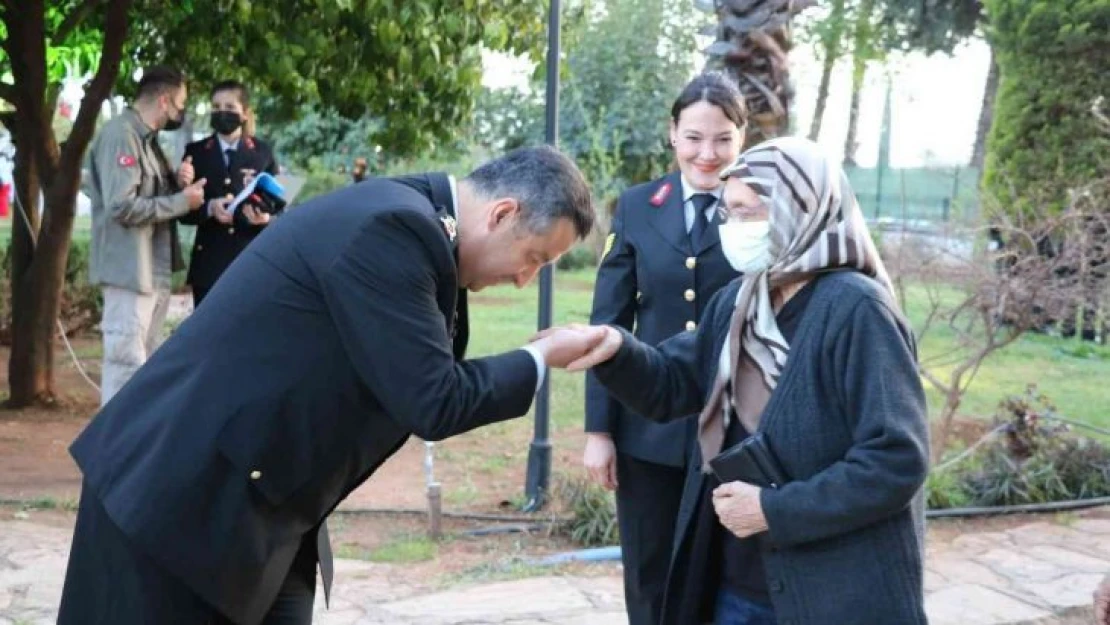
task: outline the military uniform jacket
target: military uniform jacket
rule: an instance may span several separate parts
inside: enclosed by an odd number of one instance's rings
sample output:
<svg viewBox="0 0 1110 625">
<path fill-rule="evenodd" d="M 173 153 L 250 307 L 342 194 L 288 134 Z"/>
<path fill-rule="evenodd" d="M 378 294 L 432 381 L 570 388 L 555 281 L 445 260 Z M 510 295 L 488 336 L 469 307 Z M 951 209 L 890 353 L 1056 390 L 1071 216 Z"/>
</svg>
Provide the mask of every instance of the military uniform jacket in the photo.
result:
<svg viewBox="0 0 1110 625">
<path fill-rule="evenodd" d="M 225 164 L 225 158 L 219 139 L 214 135 L 187 145 L 184 156 L 191 157 L 197 179 L 206 178 L 204 207 L 185 216 L 181 222 L 197 226 L 187 279 L 187 283 L 209 289 L 231 263 L 265 226 L 256 226 L 249 223 L 240 211 L 236 211 L 234 223 L 228 225 L 222 224 L 207 214 L 207 202 L 212 199 L 234 196 L 243 190 L 245 177 L 265 172 L 276 175 L 278 168 L 270 146 L 261 140 L 244 134 L 235 150 L 230 153 L 229 164 Z"/>
<path fill-rule="evenodd" d="M 133 545 L 236 623 L 258 623 L 271 605 L 305 536 L 413 434 L 432 441 L 528 413 L 539 376 L 533 357 L 524 349 L 473 360 L 457 360 L 465 318 L 455 319 L 460 295 L 453 240 L 448 177 L 432 174 L 407 180 L 375 179 L 313 199 L 267 227 L 222 276 L 205 300 L 77 437 L 70 450 L 84 476 L 86 486 Z"/>
<path fill-rule="evenodd" d="M 176 219 L 191 212 L 187 201 L 177 186 L 175 175 L 158 143 L 158 132 L 145 124 L 134 109 L 128 108 L 103 126 L 90 148 L 89 154 L 92 237 L 90 253 L 90 282 L 95 285 L 107 285 L 148 294 L 157 289 L 169 289 L 172 272 L 184 268 L 176 227 Z"/>
<path fill-rule="evenodd" d="M 675 172 L 657 180 L 631 188 L 619 198 L 595 284 L 591 323 L 616 325 L 631 331 L 644 342 L 654 345 L 678 333 L 695 329 L 712 295 L 739 275 L 728 263 L 721 250 L 716 220 L 712 222 L 698 250 L 692 249 L 686 229 L 681 175 Z M 672 466 L 683 466 L 690 435 L 687 423 L 683 420 L 660 424 L 633 413 L 607 393 L 592 374 L 587 375 L 586 402 L 586 431 L 611 434 L 619 451 L 639 459 Z"/>
</svg>

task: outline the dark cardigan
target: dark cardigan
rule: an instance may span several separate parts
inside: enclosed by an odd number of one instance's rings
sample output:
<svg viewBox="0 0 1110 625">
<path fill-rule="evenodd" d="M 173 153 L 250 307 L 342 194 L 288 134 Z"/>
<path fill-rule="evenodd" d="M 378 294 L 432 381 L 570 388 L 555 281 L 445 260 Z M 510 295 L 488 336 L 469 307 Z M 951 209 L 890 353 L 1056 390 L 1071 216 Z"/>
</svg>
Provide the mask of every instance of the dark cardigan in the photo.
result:
<svg viewBox="0 0 1110 625">
<path fill-rule="evenodd" d="M 859 273 L 842 271 L 820 277 L 796 334 L 784 372 L 758 426 L 792 481 L 780 489 L 762 491 L 761 502 L 770 530 L 760 535 L 768 586 L 779 625 L 924 625 L 923 592 L 923 485 L 928 465 L 927 416 L 912 334 L 884 289 Z M 623 330 L 624 343 L 613 359 L 594 369 L 600 382 L 618 399 L 640 414 L 659 420 L 700 410 L 710 392 L 740 281 L 718 292 L 698 330 L 678 335 L 654 348 L 639 342 Z M 700 473 L 701 459 L 695 445 L 676 529 L 675 547 L 664 610 L 665 624 L 689 625 L 712 620 L 712 604 L 720 581 L 712 571 L 707 532 L 715 521 L 699 514 L 705 476 Z"/>
</svg>

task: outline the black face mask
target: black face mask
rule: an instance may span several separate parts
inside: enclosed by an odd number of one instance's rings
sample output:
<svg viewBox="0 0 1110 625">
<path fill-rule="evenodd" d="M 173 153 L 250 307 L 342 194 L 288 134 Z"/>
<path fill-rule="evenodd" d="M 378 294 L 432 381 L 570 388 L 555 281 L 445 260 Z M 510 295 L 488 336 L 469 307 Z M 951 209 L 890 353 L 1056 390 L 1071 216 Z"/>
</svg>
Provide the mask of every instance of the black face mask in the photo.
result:
<svg viewBox="0 0 1110 625">
<path fill-rule="evenodd" d="M 163 129 L 167 131 L 173 131 L 181 128 L 185 119 L 185 110 L 181 109 L 175 118 L 171 118 L 167 120 Z"/>
<path fill-rule="evenodd" d="M 215 132 L 224 135 L 230 135 L 240 128 L 242 124 L 242 119 L 239 113 L 232 111 L 215 111 L 211 113 L 210 121 L 211 127 Z"/>
</svg>

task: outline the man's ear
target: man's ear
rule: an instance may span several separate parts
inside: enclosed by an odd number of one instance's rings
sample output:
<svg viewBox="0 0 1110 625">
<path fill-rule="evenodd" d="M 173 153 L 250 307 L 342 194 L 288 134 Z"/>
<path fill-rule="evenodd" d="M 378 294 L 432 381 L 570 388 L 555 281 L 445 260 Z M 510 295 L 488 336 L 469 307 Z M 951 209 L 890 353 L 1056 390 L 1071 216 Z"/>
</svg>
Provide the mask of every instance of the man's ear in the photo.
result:
<svg viewBox="0 0 1110 625">
<path fill-rule="evenodd" d="M 492 230 L 504 223 L 511 220 L 519 213 L 520 207 L 518 200 L 514 198 L 505 197 L 495 201 L 489 213 L 489 229 Z"/>
</svg>

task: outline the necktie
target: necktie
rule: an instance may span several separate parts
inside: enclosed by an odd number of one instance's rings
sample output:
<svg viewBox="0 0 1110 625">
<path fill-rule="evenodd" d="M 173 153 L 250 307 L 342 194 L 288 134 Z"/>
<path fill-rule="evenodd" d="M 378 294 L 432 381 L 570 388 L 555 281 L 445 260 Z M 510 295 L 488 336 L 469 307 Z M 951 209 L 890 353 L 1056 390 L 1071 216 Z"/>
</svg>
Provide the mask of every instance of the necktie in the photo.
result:
<svg viewBox="0 0 1110 625">
<path fill-rule="evenodd" d="M 230 148 L 224 150 L 225 160 L 225 166 L 230 168 L 230 164 L 235 150 Z"/>
<path fill-rule="evenodd" d="M 707 193 L 698 193 L 691 196 L 690 200 L 694 209 L 694 219 L 692 227 L 689 233 L 690 242 L 694 252 L 697 253 L 700 249 L 703 240 L 710 223 L 706 215 L 706 210 L 718 200 L 714 195 Z"/>
</svg>

